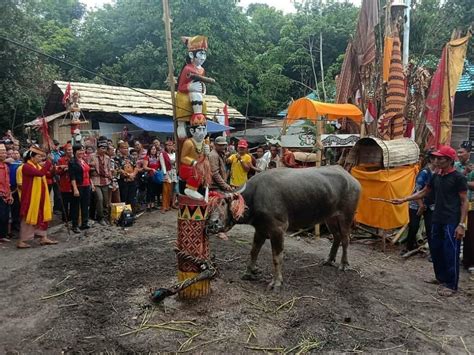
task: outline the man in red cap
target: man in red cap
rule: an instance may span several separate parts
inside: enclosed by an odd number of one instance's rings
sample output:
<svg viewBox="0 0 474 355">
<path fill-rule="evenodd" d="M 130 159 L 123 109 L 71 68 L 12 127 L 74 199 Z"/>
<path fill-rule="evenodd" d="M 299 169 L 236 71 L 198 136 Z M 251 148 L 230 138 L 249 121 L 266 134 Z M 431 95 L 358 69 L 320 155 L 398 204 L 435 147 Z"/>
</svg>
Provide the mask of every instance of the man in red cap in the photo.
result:
<svg viewBox="0 0 474 355">
<path fill-rule="evenodd" d="M 248 144 L 246 140 L 242 139 L 238 142 L 237 152 L 229 157 L 227 161 L 231 166 L 230 173 L 231 171 L 230 185 L 233 187 L 239 187 L 243 185 L 247 182 L 248 178 L 248 173 L 251 167 L 252 162 L 252 158 L 247 152 Z"/>
<path fill-rule="evenodd" d="M 432 154 L 435 159 L 435 165 L 439 170 L 433 176 L 430 182 L 420 191 L 408 197 L 392 200 L 395 205 L 424 198 L 432 191 L 435 203 L 432 219 L 432 233 L 429 244 L 436 279 L 428 281 L 431 283 L 443 285 L 437 292 L 442 296 L 450 296 L 458 290 L 460 245 L 466 231 L 466 218 L 468 209 L 467 190 L 467 181 L 464 175 L 454 168 L 454 162 L 456 158 L 456 151 L 448 146 L 440 146 L 438 150 Z"/>
</svg>

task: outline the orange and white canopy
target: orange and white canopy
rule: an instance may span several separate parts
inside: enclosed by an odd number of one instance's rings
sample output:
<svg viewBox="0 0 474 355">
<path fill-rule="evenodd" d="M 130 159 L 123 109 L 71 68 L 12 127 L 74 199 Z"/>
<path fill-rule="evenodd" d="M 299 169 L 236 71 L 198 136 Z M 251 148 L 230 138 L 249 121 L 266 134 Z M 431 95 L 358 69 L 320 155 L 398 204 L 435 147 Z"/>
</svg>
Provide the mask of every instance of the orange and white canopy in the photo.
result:
<svg viewBox="0 0 474 355">
<path fill-rule="evenodd" d="M 319 116 L 324 116 L 330 120 L 335 120 L 341 118 L 347 117 L 360 124 L 363 118 L 363 115 L 360 109 L 356 106 L 352 104 L 338 104 L 324 103 L 312 100 L 308 98 L 300 98 L 292 103 L 289 107 L 286 119 L 287 126 L 288 125 L 295 121 L 303 119 L 309 119 L 315 122 Z"/>
</svg>

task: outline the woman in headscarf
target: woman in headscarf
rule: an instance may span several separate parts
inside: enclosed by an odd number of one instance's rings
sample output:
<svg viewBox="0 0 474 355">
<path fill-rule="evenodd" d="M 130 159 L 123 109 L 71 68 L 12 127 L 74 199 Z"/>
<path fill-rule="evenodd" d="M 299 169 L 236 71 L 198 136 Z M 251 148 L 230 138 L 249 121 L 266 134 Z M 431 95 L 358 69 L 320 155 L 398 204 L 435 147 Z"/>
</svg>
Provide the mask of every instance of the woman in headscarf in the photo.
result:
<svg viewBox="0 0 474 355">
<path fill-rule="evenodd" d="M 46 175 L 52 165 L 51 161 L 46 160 L 46 155 L 38 146 L 32 146 L 27 154 L 21 171 L 22 177 L 22 193 L 20 211 L 21 224 L 20 229 L 20 239 L 16 245 L 19 249 L 32 247 L 27 242 L 31 240 L 36 236 L 40 237 L 40 245 L 46 245 L 57 244 L 57 241 L 52 240 L 47 237 L 48 222 L 52 220 L 51 204 Z"/>
</svg>

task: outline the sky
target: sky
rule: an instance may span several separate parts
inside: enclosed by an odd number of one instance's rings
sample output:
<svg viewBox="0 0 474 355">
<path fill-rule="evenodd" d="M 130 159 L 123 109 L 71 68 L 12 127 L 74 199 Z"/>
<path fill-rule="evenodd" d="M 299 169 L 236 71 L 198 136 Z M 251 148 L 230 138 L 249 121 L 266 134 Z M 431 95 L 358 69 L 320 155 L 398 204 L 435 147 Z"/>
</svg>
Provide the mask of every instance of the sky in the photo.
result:
<svg viewBox="0 0 474 355">
<path fill-rule="evenodd" d="M 288 0 L 240 0 L 240 6 L 246 8 L 249 4 L 254 3 L 262 3 L 267 4 L 281 10 L 285 13 L 290 13 L 295 11 L 292 1 Z M 112 0 L 81 0 L 81 2 L 85 3 L 90 10 L 96 7 L 101 7 L 105 4 L 114 2 Z M 348 1 L 360 6 L 361 0 L 350 0 Z"/>
</svg>

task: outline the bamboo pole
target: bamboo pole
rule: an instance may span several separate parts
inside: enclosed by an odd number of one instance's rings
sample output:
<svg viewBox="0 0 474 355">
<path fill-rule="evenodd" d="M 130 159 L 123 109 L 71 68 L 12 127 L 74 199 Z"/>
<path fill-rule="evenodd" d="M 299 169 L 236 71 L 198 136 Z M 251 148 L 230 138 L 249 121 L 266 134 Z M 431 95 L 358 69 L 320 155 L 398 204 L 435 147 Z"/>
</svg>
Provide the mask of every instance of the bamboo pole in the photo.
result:
<svg viewBox="0 0 474 355">
<path fill-rule="evenodd" d="M 166 47 L 167 51 L 168 73 L 168 84 L 170 88 L 172 108 L 173 110 L 174 134 L 174 139 L 176 143 L 176 156 L 179 157 L 180 156 L 179 147 L 177 136 L 177 128 L 176 109 L 175 86 L 174 70 L 172 48 L 171 26 L 171 22 L 169 4 L 168 0 L 163 0 L 163 18 L 165 30 Z"/>
<path fill-rule="evenodd" d="M 317 124 L 316 143 L 315 143 L 318 149 L 317 154 L 316 163 L 316 167 L 320 167 L 321 166 L 323 147 L 322 148 L 321 136 L 323 132 L 323 123 L 322 118 L 320 115 L 318 118 Z M 315 239 L 319 239 L 320 237 L 320 226 L 321 225 L 317 224 L 314 229 Z"/>
</svg>

